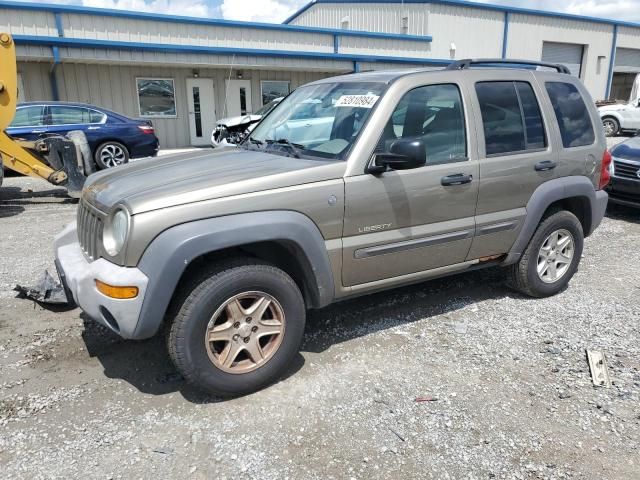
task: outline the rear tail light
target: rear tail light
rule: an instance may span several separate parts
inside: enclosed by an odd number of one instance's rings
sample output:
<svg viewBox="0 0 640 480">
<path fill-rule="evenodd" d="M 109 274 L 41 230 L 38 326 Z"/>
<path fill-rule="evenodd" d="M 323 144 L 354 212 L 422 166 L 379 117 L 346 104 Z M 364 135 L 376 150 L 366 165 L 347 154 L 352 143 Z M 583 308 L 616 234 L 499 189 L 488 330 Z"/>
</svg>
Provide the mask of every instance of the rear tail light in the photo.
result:
<svg viewBox="0 0 640 480">
<path fill-rule="evenodd" d="M 138 125 L 138 127 L 143 133 L 148 134 L 154 134 L 154 129 L 152 126 L 146 125 Z"/>
<path fill-rule="evenodd" d="M 599 185 L 599 189 L 602 189 L 608 185 L 611 179 L 611 169 L 612 157 L 611 153 L 607 150 L 605 150 L 602 160 L 601 168 Z"/>
</svg>

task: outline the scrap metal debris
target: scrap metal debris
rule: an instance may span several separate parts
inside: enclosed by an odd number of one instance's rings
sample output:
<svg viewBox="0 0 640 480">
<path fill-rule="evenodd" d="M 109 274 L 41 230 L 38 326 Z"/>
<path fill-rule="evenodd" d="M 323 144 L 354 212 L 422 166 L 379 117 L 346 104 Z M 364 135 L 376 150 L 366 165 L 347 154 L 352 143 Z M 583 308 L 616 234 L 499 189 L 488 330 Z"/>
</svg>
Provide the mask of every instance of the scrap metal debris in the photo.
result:
<svg viewBox="0 0 640 480">
<path fill-rule="evenodd" d="M 603 352 L 590 350 L 586 350 L 587 357 L 589 365 L 593 383 L 596 386 L 611 387 L 611 381 L 608 372 L 608 366 L 605 354 Z"/>
<path fill-rule="evenodd" d="M 428 396 L 424 397 L 417 397 L 415 400 L 416 403 L 431 402 L 439 401 L 438 400 L 438 399 L 434 397 L 431 397 Z"/>
<path fill-rule="evenodd" d="M 18 292 L 22 298 L 29 298 L 35 300 L 36 302 L 50 304 L 67 304 L 69 303 L 63 287 L 58 281 L 51 276 L 47 270 L 45 271 L 39 280 L 36 286 L 29 286 L 15 285 L 17 286 L 13 289 Z"/>
</svg>

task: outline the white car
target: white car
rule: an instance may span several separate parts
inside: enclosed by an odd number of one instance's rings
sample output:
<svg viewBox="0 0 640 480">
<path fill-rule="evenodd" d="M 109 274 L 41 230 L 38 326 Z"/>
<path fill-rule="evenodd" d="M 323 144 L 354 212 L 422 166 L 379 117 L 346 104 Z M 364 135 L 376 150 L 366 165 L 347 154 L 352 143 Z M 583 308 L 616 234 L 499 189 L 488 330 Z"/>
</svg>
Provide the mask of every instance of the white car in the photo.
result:
<svg viewBox="0 0 640 480">
<path fill-rule="evenodd" d="M 636 76 L 630 97 L 629 102 L 625 104 L 617 104 L 601 106 L 598 109 L 602 121 L 606 136 L 610 137 L 615 136 L 623 131 L 630 130 L 640 130 L 640 74 Z"/>
<path fill-rule="evenodd" d="M 221 119 L 216 122 L 216 127 L 213 131 L 211 137 L 211 143 L 214 148 L 225 145 L 235 145 L 242 141 L 247 134 L 253 130 L 259 121 L 275 107 L 285 97 L 279 97 L 266 104 L 253 114 L 231 117 Z"/>
</svg>

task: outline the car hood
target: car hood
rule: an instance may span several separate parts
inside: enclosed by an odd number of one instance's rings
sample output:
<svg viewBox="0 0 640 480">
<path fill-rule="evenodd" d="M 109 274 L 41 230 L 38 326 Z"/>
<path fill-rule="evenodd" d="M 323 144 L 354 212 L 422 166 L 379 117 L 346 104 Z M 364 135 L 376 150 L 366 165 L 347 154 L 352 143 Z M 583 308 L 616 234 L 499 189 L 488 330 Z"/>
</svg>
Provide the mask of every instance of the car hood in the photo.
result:
<svg viewBox="0 0 640 480">
<path fill-rule="evenodd" d="M 261 119 L 261 115 L 246 115 L 242 116 L 229 117 L 221 119 L 216 122 L 217 125 L 222 125 L 226 127 L 232 127 L 240 125 L 247 124 L 252 122 L 256 122 Z"/>
<path fill-rule="evenodd" d="M 599 107 L 598 106 L 598 111 L 601 112 L 607 112 L 622 111 L 627 109 L 631 107 L 627 104 L 613 104 L 611 105 L 607 105 Z"/>
<path fill-rule="evenodd" d="M 82 198 L 106 213 L 116 204 L 124 204 L 133 214 L 195 202 L 338 178 L 342 177 L 346 168 L 346 162 L 300 159 L 233 147 L 216 150 L 198 151 L 140 160 L 118 167 L 93 174 L 86 180 Z"/>
<path fill-rule="evenodd" d="M 611 150 L 612 155 L 616 158 L 618 158 L 626 160 L 630 160 L 636 162 L 640 162 L 640 137 L 634 137 L 618 145 Z"/>
</svg>

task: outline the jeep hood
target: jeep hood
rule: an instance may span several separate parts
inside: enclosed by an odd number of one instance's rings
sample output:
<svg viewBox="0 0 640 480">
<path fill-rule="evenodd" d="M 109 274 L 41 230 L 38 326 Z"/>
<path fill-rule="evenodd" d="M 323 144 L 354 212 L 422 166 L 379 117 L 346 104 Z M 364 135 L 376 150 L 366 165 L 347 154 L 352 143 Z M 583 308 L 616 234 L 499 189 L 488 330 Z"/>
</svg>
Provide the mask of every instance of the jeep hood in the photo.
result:
<svg viewBox="0 0 640 480">
<path fill-rule="evenodd" d="M 86 181 L 82 196 L 84 200 L 107 212 L 116 204 L 125 204 L 133 214 L 228 196 L 238 195 L 326 180 L 341 178 L 346 168 L 346 162 L 301 159 L 232 147 L 215 150 L 205 150 L 140 160 L 118 167 L 93 174 Z"/>
</svg>

